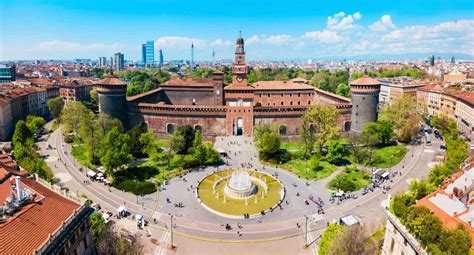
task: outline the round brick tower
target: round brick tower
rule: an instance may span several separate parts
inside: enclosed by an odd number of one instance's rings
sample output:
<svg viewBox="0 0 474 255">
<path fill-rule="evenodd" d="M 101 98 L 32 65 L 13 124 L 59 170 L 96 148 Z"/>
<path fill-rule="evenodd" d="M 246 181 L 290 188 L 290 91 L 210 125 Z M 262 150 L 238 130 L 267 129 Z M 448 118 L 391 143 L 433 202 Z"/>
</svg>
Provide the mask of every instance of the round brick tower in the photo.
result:
<svg viewBox="0 0 474 255">
<path fill-rule="evenodd" d="M 378 103 L 381 83 L 380 82 L 365 75 L 364 76 L 351 82 L 350 84 L 351 98 L 352 104 L 351 127 L 351 131 L 361 132 L 367 122 L 374 122 L 377 120 L 378 108 Z"/>
<path fill-rule="evenodd" d="M 99 81 L 96 85 L 98 93 L 99 105 L 99 112 L 104 113 L 112 117 L 117 118 L 121 120 L 124 127 L 126 127 L 128 122 L 128 110 L 126 98 L 127 84 L 119 79 L 112 77 L 108 77 Z"/>
</svg>

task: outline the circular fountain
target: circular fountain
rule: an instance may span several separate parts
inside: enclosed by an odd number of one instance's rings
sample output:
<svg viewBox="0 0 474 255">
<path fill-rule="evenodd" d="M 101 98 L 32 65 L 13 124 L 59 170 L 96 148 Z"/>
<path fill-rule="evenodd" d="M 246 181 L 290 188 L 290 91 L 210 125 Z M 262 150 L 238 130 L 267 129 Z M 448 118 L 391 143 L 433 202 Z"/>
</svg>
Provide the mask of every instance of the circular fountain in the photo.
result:
<svg viewBox="0 0 474 255">
<path fill-rule="evenodd" d="M 244 199 L 253 195 L 257 191 L 257 187 L 252 181 L 247 171 L 234 171 L 231 175 L 224 189 L 224 193 L 228 196 L 237 199 Z"/>
<path fill-rule="evenodd" d="M 229 169 L 211 173 L 200 180 L 198 184 L 196 196 L 203 207 L 210 211 L 223 217 L 241 219 L 246 217 L 258 217 L 262 212 L 266 212 L 277 206 L 283 199 L 285 195 L 285 190 L 281 182 L 276 178 L 264 172 L 247 169 Z"/>
</svg>

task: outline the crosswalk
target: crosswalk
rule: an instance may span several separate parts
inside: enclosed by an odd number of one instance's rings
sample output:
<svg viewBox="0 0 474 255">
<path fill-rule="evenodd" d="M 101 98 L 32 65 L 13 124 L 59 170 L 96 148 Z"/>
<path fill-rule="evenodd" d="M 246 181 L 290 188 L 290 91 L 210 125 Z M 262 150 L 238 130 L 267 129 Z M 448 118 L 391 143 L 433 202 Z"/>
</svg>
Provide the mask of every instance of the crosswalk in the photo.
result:
<svg viewBox="0 0 474 255">
<path fill-rule="evenodd" d="M 311 244 L 313 245 L 310 245 L 311 254 L 316 255 L 318 255 L 317 248 L 316 244 Z M 312 243 L 314 240 L 313 236 L 310 231 L 309 233 L 308 231 L 308 243 Z"/>
<path fill-rule="evenodd" d="M 166 255 L 167 251 L 167 249 L 166 247 L 168 243 L 170 240 L 170 232 L 168 231 L 164 231 L 160 238 L 159 245 L 155 251 L 154 255 Z"/>
</svg>

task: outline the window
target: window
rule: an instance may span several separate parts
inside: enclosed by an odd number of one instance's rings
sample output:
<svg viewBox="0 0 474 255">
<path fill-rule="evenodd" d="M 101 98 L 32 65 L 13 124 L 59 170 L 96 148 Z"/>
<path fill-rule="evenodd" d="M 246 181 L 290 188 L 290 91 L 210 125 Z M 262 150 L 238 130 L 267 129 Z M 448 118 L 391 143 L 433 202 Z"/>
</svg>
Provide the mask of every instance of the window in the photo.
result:
<svg viewBox="0 0 474 255">
<path fill-rule="evenodd" d="M 195 125 L 194 127 L 195 131 L 199 131 L 202 135 L 202 126 L 198 124 L 199 125 Z"/>
<path fill-rule="evenodd" d="M 300 105 L 300 101 L 299 100 L 297 104 Z"/>
<path fill-rule="evenodd" d="M 293 103 L 294 102 L 290 101 L 290 105 L 293 105 Z"/>
<path fill-rule="evenodd" d="M 268 94 L 268 97 L 270 97 L 270 94 Z"/>
<path fill-rule="evenodd" d="M 285 94 L 281 94 L 281 97 L 285 96 L 283 95 Z"/>
<path fill-rule="evenodd" d="M 282 100 L 281 103 L 282 107 L 284 104 L 284 102 Z"/>
<path fill-rule="evenodd" d="M 393 238 L 391 238 L 390 251 L 392 253 L 394 249 L 395 242 Z"/>
<path fill-rule="evenodd" d="M 301 93 L 298 93 L 298 97 L 302 96 L 301 95 Z"/>
<path fill-rule="evenodd" d="M 287 133 L 287 129 L 286 125 L 280 125 L 279 128 L 279 134 L 285 136 Z"/>
<path fill-rule="evenodd" d="M 170 123 L 168 125 L 167 123 L 166 130 L 167 134 L 171 134 L 174 133 L 174 125 Z"/>
<path fill-rule="evenodd" d="M 308 102 L 308 105 L 312 104 L 311 103 L 310 99 Z"/>
</svg>

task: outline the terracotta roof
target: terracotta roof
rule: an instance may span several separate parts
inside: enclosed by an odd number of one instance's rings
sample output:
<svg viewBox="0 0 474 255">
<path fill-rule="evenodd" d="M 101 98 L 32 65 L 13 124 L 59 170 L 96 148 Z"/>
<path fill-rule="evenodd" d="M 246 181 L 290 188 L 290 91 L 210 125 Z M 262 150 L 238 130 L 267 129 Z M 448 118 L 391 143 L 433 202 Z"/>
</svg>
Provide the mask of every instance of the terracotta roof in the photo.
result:
<svg viewBox="0 0 474 255">
<path fill-rule="evenodd" d="M 102 79 L 97 82 L 99 84 L 108 85 L 112 85 L 123 86 L 128 84 L 118 78 L 112 77 L 107 77 L 103 79 Z"/>
<path fill-rule="evenodd" d="M 259 81 L 252 84 L 252 85 L 255 89 L 256 90 L 312 90 L 315 88 L 312 86 L 301 82 L 285 81 Z"/>
<path fill-rule="evenodd" d="M 363 76 L 351 82 L 350 81 L 350 85 L 380 85 L 381 83 L 375 79 L 370 77 L 366 75 Z"/>
<path fill-rule="evenodd" d="M 34 180 L 28 179 L 21 177 L 21 187 L 25 187 L 36 194 L 35 202 L 25 205 L 4 223 L 0 223 L 0 254 L 31 254 L 37 249 L 41 247 L 51 234 L 55 233 L 62 223 L 74 214 L 74 211 L 80 207 L 79 203 L 74 202 L 47 188 Z M 4 181 L 0 186 L 0 200 L 2 203 L 11 192 L 10 181 Z"/>
<path fill-rule="evenodd" d="M 464 91 L 460 93 L 455 95 L 455 97 L 466 103 L 470 104 L 471 106 L 474 105 L 474 92 L 466 91 Z"/>
</svg>

